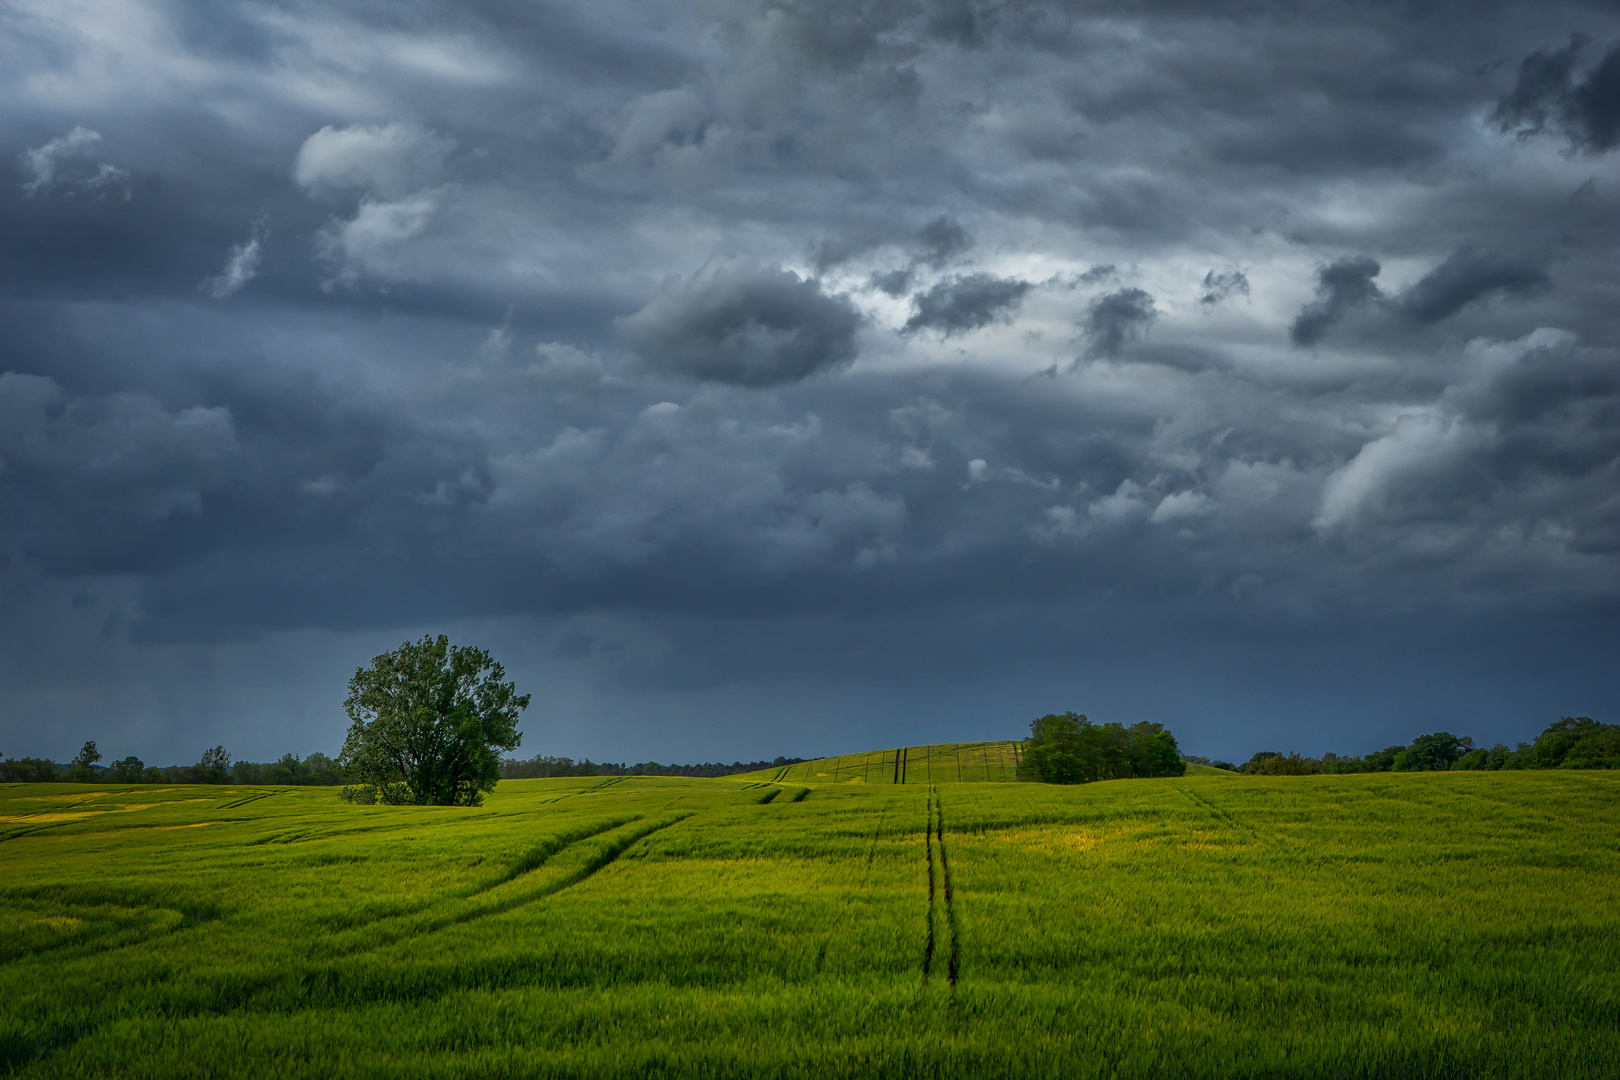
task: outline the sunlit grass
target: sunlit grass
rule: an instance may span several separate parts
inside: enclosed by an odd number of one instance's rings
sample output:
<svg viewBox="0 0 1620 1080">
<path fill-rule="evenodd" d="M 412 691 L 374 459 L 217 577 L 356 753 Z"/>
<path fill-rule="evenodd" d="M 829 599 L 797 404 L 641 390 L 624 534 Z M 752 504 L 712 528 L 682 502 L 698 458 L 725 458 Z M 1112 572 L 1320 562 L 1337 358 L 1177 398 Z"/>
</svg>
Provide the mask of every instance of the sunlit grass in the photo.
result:
<svg viewBox="0 0 1620 1080">
<path fill-rule="evenodd" d="M 726 780 L 623 778 L 504 781 L 481 809 L 342 805 L 329 789 L 0 787 L 0 1071 L 29 1076 L 1276 1076 L 1607 1076 L 1620 1074 L 1620 782 L 1608 773 L 1399 774 L 1266 778 L 1214 774 L 1057 788 L 965 778 L 997 762 L 993 743 L 958 747 L 909 748 L 903 787 L 863 754 Z"/>
</svg>

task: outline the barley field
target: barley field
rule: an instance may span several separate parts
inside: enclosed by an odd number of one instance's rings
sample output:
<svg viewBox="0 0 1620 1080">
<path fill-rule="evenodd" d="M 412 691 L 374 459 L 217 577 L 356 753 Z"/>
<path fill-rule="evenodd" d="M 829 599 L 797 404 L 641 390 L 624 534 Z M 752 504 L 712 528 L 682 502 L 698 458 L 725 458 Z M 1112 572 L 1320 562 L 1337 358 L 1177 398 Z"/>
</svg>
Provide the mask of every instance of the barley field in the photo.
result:
<svg viewBox="0 0 1620 1080">
<path fill-rule="evenodd" d="M 1266 778 L 1192 769 L 1187 777 L 1055 787 L 1012 782 L 1011 743 L 901 748 L 722 779 L 631 778 L 504 781 L 481 809 L 342 805 L 331 788 L 0 786 L 0 1073 L 30 1077 L 1607 1077 L 1620 1073 L 1620 776 L 1595 772 L 1385 774 Z"/>
</svg>

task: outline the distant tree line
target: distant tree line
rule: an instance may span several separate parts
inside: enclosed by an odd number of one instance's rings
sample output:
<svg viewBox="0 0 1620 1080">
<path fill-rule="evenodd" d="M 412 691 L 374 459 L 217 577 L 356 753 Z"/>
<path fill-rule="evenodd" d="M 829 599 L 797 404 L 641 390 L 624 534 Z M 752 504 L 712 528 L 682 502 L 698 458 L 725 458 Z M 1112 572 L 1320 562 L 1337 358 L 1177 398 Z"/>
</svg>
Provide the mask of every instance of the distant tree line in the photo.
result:
<svg viewBox="0 0 1620 1080">
<path fill-rule="evenodd" d="M 1407 745 L 1395 745 L 1360 756 L 1344 757 L 1328 752 L 1319 758 L 1302 757 L 1299 753 L 1257 752 L 1239 771 L 1252 775 L 1295 775 L 1425 771 L 1549 769 L 1620 769 L 1620 725 L 1603 724 L 1586 717 L 1565 717 L 1550 725 L 1530 743 L 1522 742 L 1512 749 L 1500 743 L 1488 749 L 1475 747 L 1473 739 L 1442 731 L 1420 736 Z M 1228 763 L 1213 762 L 1218 767 L 1232 768 Z"/>
<path fill-rule="evenodd" d="M 596 763 L 587 758 L 579 761 L 566 757 L 538 755 L 526 760 L 507 758 L 500 763 L 501 779 L 522 779 L 556 777 L 622 776 L 675 776 L 713 778 L 801 763 L 809 759 L 779 756 L 768 761 L 693 764 L 689 765 L 665 764 L 650 761 L 632 765 L 608 762 Z"/>
<path fill-rule="evenodd" d="M 1031 735 L 1023 744 L 1018 771 L 1019 778 L 1063 785 L 1113 779 L 1180 776 L 1187 770 L 1174 736 L 1160 724 L 1143 722 L 1127 727 L 1118 723 L 1094 724 L 1084 715 L 1070 712 L 1042 716 L 1030 724 Z"/>
<path fill-rule="evenodd" d="M 108 784 L 223 784 L 339 786 L 351 780 L 338 761 L 319 751 L 302 758 L 290 753 L 273 762 L 235 761 L 222 745 L 209 749 L 196 765 L 149 766 L 133 755 L 106 765 L 94 741 L 89 741 L 71 763 L 62 764 L 44 758 L 0 758 L 0 782 L 28 783 L 73 782 Z M 808 759 L 780 756 L 770 761 L 688 764 L 662 764 L 650 761 L 632 765 L 540 755 L 526 760 L 504 759 L 498 767 L 501 779 L 584 776 L 661 776 L 718 777 L 800 763 Z"/>
<path fill-rule="evenodd" d="M 133 754 L 106 764 L 94 741 L 87 741 L 73 760 L 63 765 L 44 758 L 0 758 L 0 782 L 72 782 L 106 784 L 233 784 L 286 785 L 337 785 L 344 781 L 334 760 L 319 751 L 301 759 L 290 753 L 269 764 L 244 761 L 232 762 L 230 753 L 221 745 L 206 751 L 195 765 L 149 766 Z"/>
</svg>

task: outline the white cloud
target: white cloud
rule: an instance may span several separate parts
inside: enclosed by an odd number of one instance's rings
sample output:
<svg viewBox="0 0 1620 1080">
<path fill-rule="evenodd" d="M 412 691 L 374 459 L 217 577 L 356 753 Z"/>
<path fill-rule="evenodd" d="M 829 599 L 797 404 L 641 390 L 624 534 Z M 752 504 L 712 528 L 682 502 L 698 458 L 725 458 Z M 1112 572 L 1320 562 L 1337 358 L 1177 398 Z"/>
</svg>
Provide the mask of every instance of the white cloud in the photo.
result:
<svg viewBox="0 0 1620 1080">
<path fill-rule="evenodd" d="M 638 99 L 628 108 L 625 122 L 616 140 L 614 156 L 621 159 L 649 153 L 666 144 L 675 146 L 690 145 L 702 140 L 709 110 L 691 89 L 681 88 L 654 92 Z"/>
<path fill-rule="evenodd" d="M 353 220 L 335 221 L 317 237 L 318 251 L 335 266 L 334 276 L 325 283 L 327 288 L 340 284 L 353 284 L 365 275 L 391 280 L 406 280 L 417 276 L 416 269 L 401 251 L 402 246 L 423 232 L 442 201 L 442 191 L 421 191 L 397 200 L 386 202 L 363 199 Z"/>
<path fill-rule="evenodd" d="M 49 141 L 38 147 L 25 150 L 20 156 L 24 166 L 33 178 L 21 185 L 25 196 L 32 197 L 54 188 L 94 190 L 103 189 L 128 179 L 128 172 L 111 164 L 93 161 L 93 150 L 102 139 L 99 132 L 76 125 L 68 134 Z"/>
<path fill-rule="evenodd" d="M 1088 506 L 1088 513 L 1092 519 L 1105 524 L 1121 523 L 1147 516 L 1150 512 L 1149 504 L 1144 499 L 1145 489 L 1131 478 L 1122 481 L 1114 493 L 1097 499 Z"/>
<path fill-rule="evenodd" d="M 587 393 L 607 386 L 620 384 L 622 380 L 610 377 L 598 356 L 567 343 L 543 342 L 536 346 L 537 363 L 528 370 L 529 377 L 542 388 L 555 392 Z"/>
<path fill-rule="evenodd" d="M 1214 510 L 1214 502 L 1208 497 L 1196 491 L 1185 491 L 1167 495 L 1152 512 L 1149 520 L 1156 525 L 1182 519 L 1206 516 Z"/>
<path fill-rule="evenodd" d="M 221 273 L 205 282 L 204 289 L 213 299 L 225 299 L 235 294 L 258 275 L 262 255 L 263 223 L 255 224 L 254 232 L 248 239 L 234 245 Z"/>
<path fill-rule="evenodd" d="M 395 122 L 384 125 L 325 126 L 307 138 L 298 151 L 293 171 L 296 183 L 313 193 L 337 189 L 362 189 L 387 199 L 396 199 L 412 191 L 435 185 L 442 177 L 445 157 L 457 146 L 453 140 L 437 135 L 418 125 Z"/>
<path fill-rule="evenodd" d="M 1387 508 L 1398 495 L 1420 495 L 1426 488 L 1441 496 L 1450 485 L 1450 478 L 1468 457 L 1489 448 L 1490 433 L 1440 410 L 1424 410 L 1401 415 L 1388 433 L 1365 444 L 1351 461 L 1328 477 L 1313 526 L 1322 531 L 1349 524 Z"/>
</svg>

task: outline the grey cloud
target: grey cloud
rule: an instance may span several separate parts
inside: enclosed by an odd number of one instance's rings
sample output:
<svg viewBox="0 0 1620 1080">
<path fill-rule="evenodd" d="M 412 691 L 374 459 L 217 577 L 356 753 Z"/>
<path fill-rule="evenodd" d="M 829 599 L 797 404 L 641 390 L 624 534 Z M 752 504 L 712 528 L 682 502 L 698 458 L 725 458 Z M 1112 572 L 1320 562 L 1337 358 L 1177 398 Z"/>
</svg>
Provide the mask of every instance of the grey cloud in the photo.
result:
<svg viewBox="0 0 1620 1080">
<path fill-rule="evenodd" d="M 1381 299 L 1383 294 L 1373 280 L 1381 271 L 1381 264 L 1370 256 L 1345 256 L 1330 264 L 1319 267 L 1317 273 L 1317 299 L 1303 309 L 1291 324 L 1288 330 L 1294 345 L 1309 346 L 1320 342 L 1332 326 L 1354 310 Z"/>
<path fill-rule="evenodd" d="M 1526 260 L 1498 255 L 1465 244 L 1412 285 L 1393 296 L 1384 293 L 1373 280 L 1382 271 L 1379 262 L 1368 256 L 1347 256 L 1317 269 L 1317 299 L 1303 309 L 1289 327 L 1292 342 L 1300 347 L 1318 344 L 1334 326 L 1356 311 L 1375 310 L 1385 321 L 1396 315 L 1424 327 L 1454 316 L 1467 306 L 1494 295 L 1523 299 L 1548 287 L 1548 276 L 1539 264 Z"/>
<path fill-rule="evenodd" d="M 879 248 L 889 241 L 890 237 L 877 230 L 845 231 L 837 235 L 823 236 L 810 250 L 811 263 L 817 271 L 823 273 Z"/>
<path fill-rule="evenodd" d="M 716 382 L 759 387 L 795 382 L 852 363 L 857 353 L 855 337 L 861 315 L 846 298 L 823 293 L 819 283 L 786 271 L 738 260 L 716 259 L 688 279 L 667 281 L 659 296 L 640 311 L 618 321 L 619 334 L 649 368 Z"/>
<path fill-rule="evenodd" d="M 1012 278 L 999 278 L 984 272 L 944 279 L 925 292 L 917 294 L 913 299 L 915 312 L 904 325 L 905 333 L 925 329 L 936 330 L 947 336 L 975 330 L 1007 318 L 1033 287 L 1030 282 Z"/>
<path fill-rule="evenodd" d="M 228 408 L 195 406 L 171 412 L 148 395 L 125 393 L 95 398 L 70 397 L 50 378 L 8 372 L 0 375 L 0 455 L 7 477 L 3 498 L 23 524 L 24 551 L 58 571 L 149 568 L 173 559 L 205 510 L 205 501 L 220 492 L 241 446 Z"/>
<path fill-rule="evenodd" d="M 1093 301 L 1089 307 L 1084 328 L 1090 342 L 1086 354 L 1093 358 L 1118 356 L 1126 343 L 1142 334 L 1155 320 L 1158 314 L 1152 296 L 1141 288 L 1129 287 L 1103 296 Z"/>
<path fill-rule="evenodd" d="M 1615 468 L 1620 468 L 1620 433 L 1613 421 L 1620 412 L 1620 370 L 1615 352 L 1581 347 L 1572 334 L 1540 329 L 1515 342 L 1473 342 L 1463 351 L 1461 377 L 1431 404 L 1407 410 L 1327 480 L 1316 523 L 1320 528 L 1374 530 L 1397 535 L 1419 527 L 1456 533 L 1458 522 L 1469 521 L 1485 527 L 1560 529 L 1573 551 L 1612 552 L 1620 532 L 1620 502 L 1607 495 Z M 1562 493 L 1555 512 L 1545 500 L 1550 490 Z"/>
<path fill-rule="evenodd" d="M 812 248 L 812 263 L 822 272 L 850 262 L 864 255 L 887 248 L 898 248 L 906 252 L 907 265 L 896 269 L 875 273 L 872 278 L 873 286 L 892 296 L 899 296 L 908 288 L 919 267 L 938 269 L 971 248 L 972 240 L 968 232 L 948 215 L 942 215 L 925 224 L 909 236 L 880 229 L 865 228 L 823 238 Z"/>
<path fill-rule="evenodd" d="M 918 258 L 929 266 L 937 268 L 943 265 L 950 259 L 968 249 L 971 242 L 966 230 L 947 216 L 942 216 L 921 227 L 916 236 Z"/>
<path fill-rule="evenodd" d="M 1502 131 L 1516 130 L 1522 135 L 1537 134 L 1551 125 L 1562 131 L 1575 148 L 1594 154 L 1606 152 L 1620 145 L 1620 43 L 1616 43 L 1593 67 L 1578 78 L 1575 72 L 1577 59 L 1590 40 L 1577 33 L 1564 48 L 1539 50 L 1522 60 L 1514 87 L 1497 102 L 1491 117 Z"/>
<path fill-rule="evenodd" d="M 1231 269 L 1219 272 L 1212 270 L 1206 273 L 1201 286 L 1200 304 L 1213 306 L 1235 295 L 1247 297 L 1251 292 L 1250 284 L 1247 277 L 1241 270 Z"/>
<path fill-rule="evenodd" d="M 1541 267 L 1531 262 L 1498 256 L 1464 246 L 1398 296 L 1397 305 L 1402 312 L 1422 325 L 1428 325 L 1453 315 L 1470 303 L 1493 294 L 1524 297 L 1548 286 L 1548 277 Z"/>
<path fill-rule="evenodd" d="M 871 286 L 891 297 L 897 298 L 904 295 L 910 288 L 916 272 L 910 268 L 902 268 L 882 273 L 874 274 L 870 280 Z"/>
</svg>

